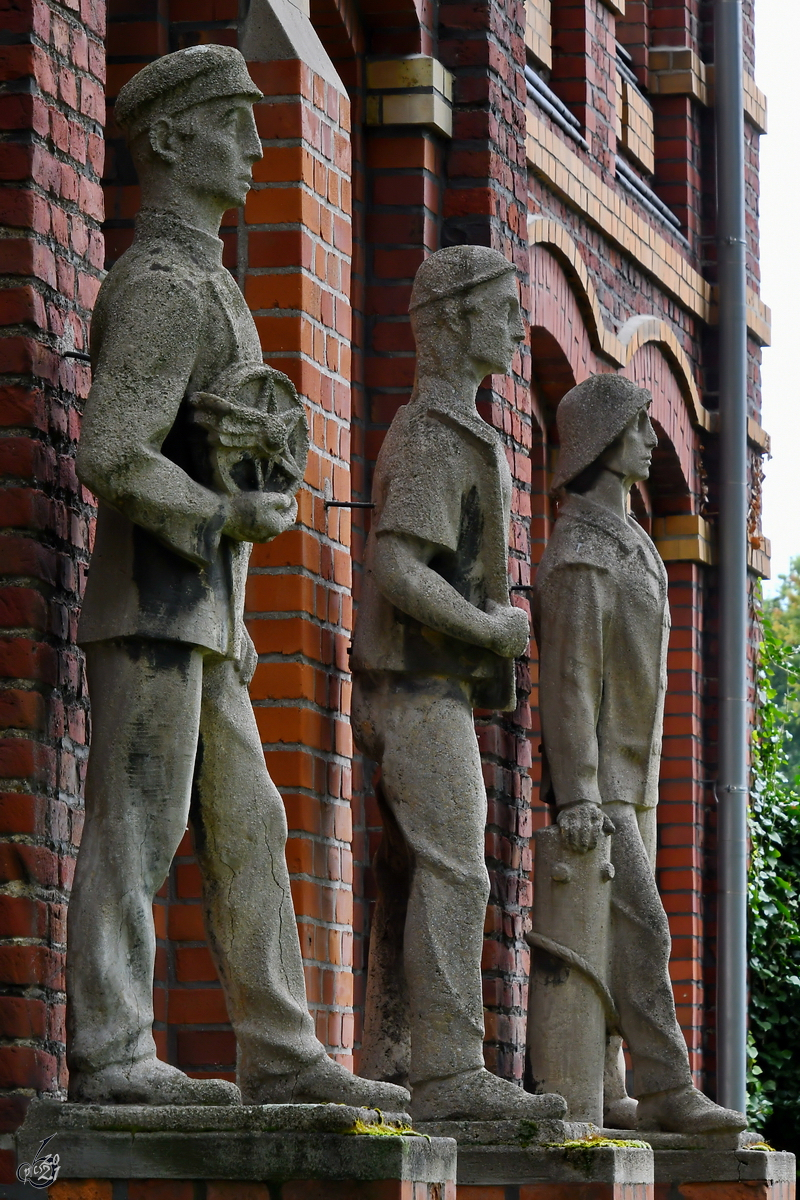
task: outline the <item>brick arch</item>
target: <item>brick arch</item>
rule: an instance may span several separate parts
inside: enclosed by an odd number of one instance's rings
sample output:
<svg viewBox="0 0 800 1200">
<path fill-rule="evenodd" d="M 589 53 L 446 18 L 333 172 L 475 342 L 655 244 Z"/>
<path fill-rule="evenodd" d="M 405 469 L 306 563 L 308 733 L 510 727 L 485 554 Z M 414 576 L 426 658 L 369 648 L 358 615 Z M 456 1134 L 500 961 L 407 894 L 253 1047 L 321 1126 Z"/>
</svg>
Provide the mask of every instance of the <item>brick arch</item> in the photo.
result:
<svg viewBox="0 0 800 1200">
<path fill-rule="evenodd" d="M 612 332 L 605 327 L 599 302 L 594 284 L 576 243 L 565 228 L 557 222 L 532 215 L 528 221 L 528 238 L 532 260 L 539 247 L 557 260 L 569 283 L 578 306 L 584 318 L 589 339 L 595 352 L 601 355 L 614 366 L 619 367 L 625 363 L 625 350 Z"/>
<path fill-rule="evenodd" d="M 560 349 L 570 369 L 574 382 L 580 382 L 591 374 L 612 369 L 606 362 L 599 358 L 592 343 L 586 318 L 586 309 L 580 305 L 571 281 L 558 258 L 550 251 L 550 247 L 536 244 L 531 247 L 530 260 L 530 283 L 532 296 L 531 329 L 547 333 Z M 533 369 L 536 370 L 536 347 L 532 344 L 534 358 Z"/>
<path fill-rule="evenodd" d="M 606 327 L 594 284 L 577 244 L 564 227 L 557 222 L 533 215 L 528 220 L 528 236 L 532 262 L 536 253 L 548 252 L 561 266 L 583 318 L 592 349 L 615 368 L 627 368 L 638 351 L 648 343 L 658 344 L 671 364 L 693 423 L 705 429 L 710 429 L 710 415 L 702 403 L 691 363 L 674 331 L 666 321 L 653 314 L 635 315 L 626 322 L 616 334 Z"/>
<path fill-rule="evenodd" d="M 703 406 L 690 362 L 672 328 L 655 315 L 635 315 L 615 334 L 604 325 L 596 290 L 575 242 L 559 223 L 532 216 L 529 220 L 532 301 L 531 340 L 534 380 L 543 399 L 552 409 L 567 389 L 564 363 L 576 383 L 594 372 L 617 370 L 653 392 L 653 419 L 659 430 L 660 444 L 654 459 L 652 487 L 655 509 L 659 509 L 659 495 L 669 496 L 673 511 L 694 507 L 692 499 L 700 494 L 698 429 L 710 429 L 710 414 Z"/>
<path fill-rule="evenodd" d="M 669 497 L 670 511 L 684 510 L 687 502 L 700 495 L 698 439 L 685 398 L 682 379 L 675 372 L 673 363 L 656 342 L 646 342 L 633 355 L 622 374 L 653 393 L 651 416 L 661 439 L 654 457 L 649 487 L 653 499 L 654 511 L 659 512 L 661 498 Z"/>
</svg>

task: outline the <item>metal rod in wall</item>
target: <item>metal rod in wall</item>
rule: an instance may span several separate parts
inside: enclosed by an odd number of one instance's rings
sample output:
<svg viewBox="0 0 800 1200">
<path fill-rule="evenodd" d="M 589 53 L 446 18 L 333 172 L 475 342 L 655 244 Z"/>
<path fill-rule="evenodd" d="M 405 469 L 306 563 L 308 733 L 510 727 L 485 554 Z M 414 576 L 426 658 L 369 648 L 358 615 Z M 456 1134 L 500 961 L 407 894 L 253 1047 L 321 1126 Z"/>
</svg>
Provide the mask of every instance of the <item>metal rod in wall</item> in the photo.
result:
<svg viewBox="0 0 800 1200">
<path fill-rule="evenodd" d="M 746 1104 L 747 958 L 747 805 L 748 801 L 747 640 L 748 626 L 747 545 L 748 480 L 747 475 L 747 333 L 742 0 L 715 0 L 714 10 L 719 308 L 720 516 L 719 589 L 720 596 L 719 637 L 718 896 L 717 1051 L 717 1099 L 727 1107 L 743 1110 Z"/>
</svg>

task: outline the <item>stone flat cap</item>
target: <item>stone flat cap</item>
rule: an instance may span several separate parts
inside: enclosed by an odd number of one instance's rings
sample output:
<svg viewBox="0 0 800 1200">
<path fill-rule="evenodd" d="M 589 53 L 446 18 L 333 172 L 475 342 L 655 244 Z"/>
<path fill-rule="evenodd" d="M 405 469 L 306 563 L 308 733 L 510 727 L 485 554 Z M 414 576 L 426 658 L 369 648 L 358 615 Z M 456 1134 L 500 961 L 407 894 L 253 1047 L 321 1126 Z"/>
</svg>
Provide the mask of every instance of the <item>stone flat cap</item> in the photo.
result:
<svg viewBox="0 0 800 1200">
<path fill-rule="evenodd" d="M 515 266 L 496 250 L 476 245 L 461 245 L 442 249 L 429 256 L 418 268 L 412 289 L 409 312 L 427 304 L 458 295 L 504 274 L 515 271 Z"/>
<path fill-rule="evenodd" d="M 121 88 L 115 104 L 116 120 L 130 137 L 147 128 L 151 121 L 163 116 L 173 116 L 205 101 L 230 96 L 245 96 L 255 101 L 263 97 L 249 75 L 244 58 L 236 48 L 212 44 L 194 46 L 165 55 L 144 67 Z"/>
<path fill-rule="evenodd" d="M 578 476 L 598 458 L 607 447 L 611 445 L 638 413 L 652 403 L 652 393 L 619 374 L 593 374 L 565 394 L 558 406 L 556 416 L 560 446 L 559 457 L 551 492 L 555 493 Z"/>
</svg>

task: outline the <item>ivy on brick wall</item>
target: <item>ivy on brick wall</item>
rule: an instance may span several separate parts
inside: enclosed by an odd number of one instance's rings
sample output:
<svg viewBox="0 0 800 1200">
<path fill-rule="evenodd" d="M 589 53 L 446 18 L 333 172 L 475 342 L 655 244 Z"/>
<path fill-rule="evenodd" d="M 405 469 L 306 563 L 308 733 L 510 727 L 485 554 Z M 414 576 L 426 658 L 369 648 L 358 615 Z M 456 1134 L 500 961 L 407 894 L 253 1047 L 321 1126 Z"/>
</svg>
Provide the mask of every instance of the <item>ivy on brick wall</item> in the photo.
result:
<svg viewBox="0 0 800 1200">
<path fill-rule="evenodd" d="M 790 779 L 786 719 L 787 702 L 800 698 L 800 646 L 787 639 L 770 611 L 762 612 L 762 638 L 758 671 L 758 718 L 753 738 L 750 828 L 752 842 L 749 893 L 750 982 L 749 1109 L 750 1122 L 782 1149 L 797 1150 L 800 1139 L 800 775 Z"/>
</svg>

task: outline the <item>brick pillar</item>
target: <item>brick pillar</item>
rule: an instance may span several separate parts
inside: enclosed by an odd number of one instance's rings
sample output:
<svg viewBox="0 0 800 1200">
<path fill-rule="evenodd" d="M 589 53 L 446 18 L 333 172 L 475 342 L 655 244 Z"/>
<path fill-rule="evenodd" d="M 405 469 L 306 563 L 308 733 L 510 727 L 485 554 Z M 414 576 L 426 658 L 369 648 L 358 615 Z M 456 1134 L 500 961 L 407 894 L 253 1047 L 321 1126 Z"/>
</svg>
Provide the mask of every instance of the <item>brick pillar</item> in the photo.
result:
<svg viewBox="0 0 800 1200">
<path fill-rule="evenodd" d="M 654 187 L 658 194 L 680 220 L 694 252 L 698 253 L 698 241 L 702 233 L 702 180 L 701 111 L 699 94 L 661 94 L 662 85 L 659 80 L 651 101 L 654 110 L 655 162 Z M 678 5 L 672 0 L 652 0 L 650 16 L 650 46 L 655 49 L 661 47 L 684 48 L 700 55 L 698 8 L 697 0 Z"/>
<path fill-rule="evenodd" d="M 553 67 L 551 81 L 553 88 L 580 121 L 592 155 L 610 173 L 615 174 L 617 83 L 615 36 L 615 17 L 601 0 L 561 0 L 552 10 Z"/>
<path fill-rule="evenodd" d="M 525 90 L 524 7 L 483 0 L 477 4 L 447 3 L 440 8 L 439 58 L 454 75 L 453 139 L 446 152 L 442 242 L 446 245 L 462 242 L 489 245 L 501 251 L 518 268 L 523 312 L 528 320 L 531 309 L 526 219 L 527 181 L 524 146 Z M 487 860 L 492 885 L 484 950 L 484 1002 L 486 1006 L 486 1065 L 506 1078 L 523 1078 L 529 954 L 522 935 L 531 901 L 530 804 L 529 669 L 523 660 L 518 673 L 518 709 L 500 718 L 490 713 L 478 714 L 477 724 L 488 797 Z M 529 582 L 530 495 L 532 438 L 529 348 L 523 345 L 509 377 L 492 377 L 479 393 L 479 412 L 502 433 L 514 483 L 509 572 L 513 582 Z M 518 594 L 515 604 L 528 605 Z"/>
<path fill-rule="evenodd" d="M 649 76 L 649 17 L 650 7 L 649 0 L 626 0 L 624 16 L 616 18 L 616 37 L 632 57 L 637 76 L 642 84 L 647 88 Z"/>
<path fill-rule="evenodd" d="M 247 600 L 249 624 L 260 658 L 251 691 L 270 771 L 285 799 L 290 833 L 287 856 L 305 961 L 309 1001 L 320 1038 L 334 1055 L 350 1065 L 352 1050 L 352 955 L 351 752 L 346 648 L 352 626 L 348 511 L 324 508 L 326 486 L 336 499 L 349 499 L 351 190 L 350 185 L 349 103 L 340 88 L 286 53 L 287 34 L 277 28 L 268 63 L 249 62 L 251 74 L 266 96 L 255 112 L 265 149 L 244 214 L 231 212 L 223 220 L 224 263 L 234 273 L 255 316 L 266 361 L 289 375 L 307 402 L 312 444 L 305 486 L 300 492 L 298 525 L 269 546 L 255 548 Z M 161 1054 L 191 1073 L 233 1075 L 236 1050 L 218 980 L 206 946 L 202 921 L 199 874 L 188 835 L 180 847 L 169 881 L 157 903 L 156 1035 Z M 111 95 L 145 63 L 168 51 L 205 41 L 232 44 L 250 35 L 240 27 L 235 0 L 216 0 L 213 10 L 199 10 L 182 0 L 150 0 L 144 5 L 114 0 L 110 49 Z M 140 197 L 123 142 L 116 137 L 107 187 L 109 220 L 106 234 L 112 261 L 129 243 Z M 314 49 L 314 33 L 308 27 L 306 48 Z M 324 53 L 317 42 L 316 53 L 323 70 Z M 327 79 L 337 79 L 328 63 Z"/>
<path fill-rule="evenodd" d="M 0 101 L 0 215 L 4 282 L 0 294 L 0 471 L 3 475 L 0 600 L 0 949 L 0 1132 L 16 1128 L 32 1095 L 64 1087 L 64 963 L 66 903 L 82 821 L 80 794 L 86 755 L 87 708 L 81 656 L 73 642 L 93 519 L 90 499 L 75 477 L 74 458 L 82 401 L 88 392 L 89 374 L 85 363 L 65 353 L 86 350 L 89 314 L 97 292 L 103 256 L 100 232 L 105 8 L 101 0 L 66 5 L 32 0 L 4 8 L 0 74 L 6 83 Z M 0 1181 L 13 1179 L 13 1154 L 0 1150 Z"/>
<path fill-rule="evenodd" d="M 251 73 L 267 99 L 255 109 L 266 156 L 256 167 L 240 236 L 240 262 L 246 262 L 245 295 L 254 314 L 267 362 L 288 374 L 307 401 L 312 444 L 296 529 L 254 550 L 247 599 L 251 632 L 261 659 L 251 689 L 270 772 L 285 798 L 290 831 L 287 855 L 307 974 L 309 1002 L 316 1015 L 318 1036 L 338 1059 L 351 1066 L 353 1045 L 351 739 L 348 717 L 350 698 L 347 651 L 352 625 L 349 509 L 324 508 L 324 497 L 350 500 L 350 299 L 351 213 L 349 101 L 342 91 L 297 60 L 250 64 Z"/>
<path fill-rule="evenodd" d="M 704 780 L 708 774 L 704 752 L 705 682 L 703 666 L 704 626 L 703 615 L 703 566 L 688 562 L 667 563 L 672 624 L 668 660 L 669 682 L 665 706 L 664 731 L 660 780 L 658 876 L 659 890 L 669 919 L 672 941 L 670 971 L 678 1016 L 686 1041 L 697 1086 L 703 1086 L 703 1032 L 706 1002 L 703 973 L 704 902 L 703 881 L 706 805 L 714 799 Z"/>
</svg>

